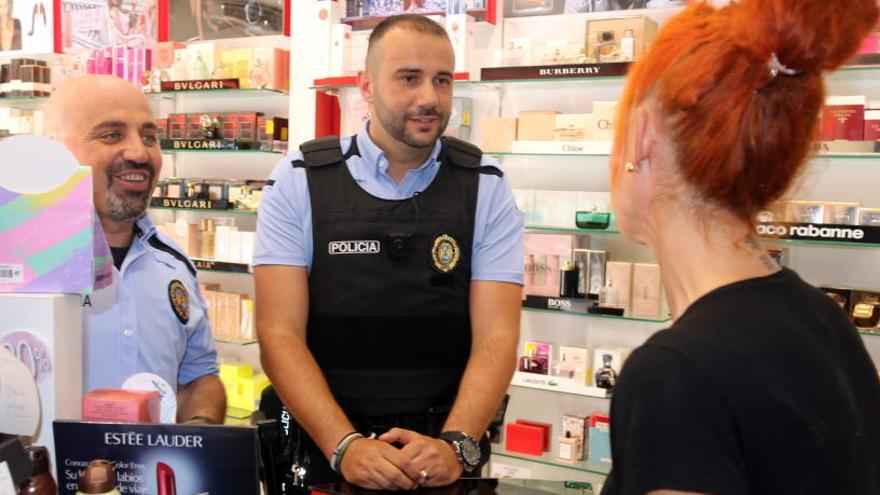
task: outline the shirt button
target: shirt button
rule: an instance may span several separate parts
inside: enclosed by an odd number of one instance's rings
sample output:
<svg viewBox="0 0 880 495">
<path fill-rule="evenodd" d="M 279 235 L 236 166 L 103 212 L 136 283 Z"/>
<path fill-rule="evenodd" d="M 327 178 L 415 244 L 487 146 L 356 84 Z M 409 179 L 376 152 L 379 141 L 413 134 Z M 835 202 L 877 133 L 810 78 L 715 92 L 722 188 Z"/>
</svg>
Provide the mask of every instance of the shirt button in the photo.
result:
<svg viewBox="0 0 880 495">
<path fill-rule="evenodd" d="M 134 331 L 129 328 L 125 328 L 123 331 L 123 335 L 127 337 L 131 337 L 134 333 Z"/>
</svg>

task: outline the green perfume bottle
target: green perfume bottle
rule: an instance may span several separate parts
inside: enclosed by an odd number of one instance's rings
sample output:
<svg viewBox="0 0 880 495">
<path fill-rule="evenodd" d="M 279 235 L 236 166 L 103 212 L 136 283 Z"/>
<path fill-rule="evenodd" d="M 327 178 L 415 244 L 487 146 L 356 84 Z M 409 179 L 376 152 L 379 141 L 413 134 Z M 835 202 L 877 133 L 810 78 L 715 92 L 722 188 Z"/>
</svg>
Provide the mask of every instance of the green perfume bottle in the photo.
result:
<svg viewBox="0 0 880 495">
<path fill-rule="evenodd" d="M 577 211 L 575 221 L 576 226 L 581 229 L 608 229 L 610 222 L 610 212 L 593 209 L 589 211 Z"/>
</svg>

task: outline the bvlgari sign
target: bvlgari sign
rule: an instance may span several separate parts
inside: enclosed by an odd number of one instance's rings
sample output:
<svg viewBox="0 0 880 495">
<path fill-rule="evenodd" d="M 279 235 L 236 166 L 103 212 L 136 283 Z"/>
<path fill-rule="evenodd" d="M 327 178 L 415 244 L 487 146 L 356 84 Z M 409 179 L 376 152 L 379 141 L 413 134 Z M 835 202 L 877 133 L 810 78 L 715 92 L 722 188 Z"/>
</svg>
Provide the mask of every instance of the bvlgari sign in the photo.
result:
<svg viewBox="0 0 880 495">
<path fill-rule="evenodd" d="M 577 64 L 534 66 L 483 68 L 481 72 L 481 80 L 485 81 L 517 79 L 542 79 L 591 78 L 623 76 L 627 73 L 630 63 L 604 63 L 602 64 Z"/>
<path fill-rule="evenodd" d="M 209 91 L 220 90 L 239 89 L 240 84 L 238 79 L 214 79 L 210 80 L 193 80 L 171 81 L 161 81 L 161 91 Z"/>
</svg>

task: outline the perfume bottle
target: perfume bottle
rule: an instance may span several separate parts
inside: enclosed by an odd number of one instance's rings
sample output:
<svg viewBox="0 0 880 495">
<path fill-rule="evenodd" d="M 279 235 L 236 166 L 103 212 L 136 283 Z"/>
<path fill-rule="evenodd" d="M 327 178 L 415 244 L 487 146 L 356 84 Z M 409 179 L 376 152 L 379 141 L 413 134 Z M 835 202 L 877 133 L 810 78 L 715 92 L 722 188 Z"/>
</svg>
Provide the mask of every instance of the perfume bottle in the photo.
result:
<svg viewBox="0 0 880 495">
<path fill-rule="evenodd" d="M 221 62 L 214 70 L 211 75 L 211 79 L 229 79 L 231 76 L 227 68 Z"/>
<path fill-rule="evenodd" d="M 612 390 L 616 384 L 617 378 L 617 373 L 612 367 L 612 356 L 609 354 L 602 354 L 603 364 L 602 368 L 596 371 L 595 377 L 595 383 L 597 387 Z"/>
<path fill-rule="evenodd" d="M 560 271 L 560 296 L 564 298 L 573 298 L 577 297 L 578 279 L 578 270 L 577 265 L 567 260 L 563 265 Z"/>
<path fill-rule="evenodd" d="M 174 79 L 179 81 L 180 80 L 189 80 L 187 66 L 183 58 L 183 52 L 179 50 L 175 53 L 175 61 L 172 67 L 174 74 Z"/>
<path fill-rule="evenodd" d="M 149 72 L 149 87 L 151 92 L 161 92 L 161 82 L 170 80 L 170 77 L 167 71 L 163 69 L 156 68 Z"/>
<path fill-rule="evenodd" d="M 46 447 L 38 446 L 31 446 L 26 449 L 26 453 L 31 463 L 31 476 L 20 484 L 18 490 L 18 495 L 53 495 L 57 494 L 57 485 L 50 472 L 49 465 L 49 455 Z"/>
<path fill-rule="evenodd" d="M 215 250 L 215 237 L 216 233 L 215 228 L 215 219 L 202 219 L 201 224 L 200 258 L 211 260 L 214 258 Z"/>
<path fill-rule="evenodd" d="M 206 62 L 203 58 L 201 52 L 197 52 L 196 55 L 194 62 L 193 60 L 191 78 L 195 80 L 204 80 L 209 79 L 210 74 L 209 73 L 208 67 Z"/>
<path fill-rule="evenodd" d="M 861 330 L 877 330 L 880 325 L 880 301 L 876 298 L 869 298 L 857 304 L 853 307 L 852 318 L 854 325 Z"/>
<path fill-rule="evenodd" d="M 617 44 L 615 40 L 615 35 L 614 31 L 602 31 L 597 34 L 597 40 L 594 49 L 594 57 L 598 63 L 602 63 L 613 62 L 617 60 L 618 54 Z"/>
<path fill-rule="evenodd" d="M 612 281 L 609 279 L 599 292 L 599 305 L 606 307 L 617 307 L 618 303 L 617 290 L 613 286 Z"/>
<path fill-rule="evenodd" d="M 524 270 L 525 280 L 527 285 L 535 285 L 535 275 L 536 267 L 534 254 L 529 254 L 525 259 L 524 266 Z"/>
<path fill-rule="evenodd" d="M 547 281 L 547 273 L 549 269 L 546 255 L 534 255 L 534 284 L 540 286 L 546 285 Z"/>
<path fill-rule="evenodd" d="M 634 31 L 631 29 L 626 29 L 620 41 L 620 53 L 619 60 L 622 62 L 631 62 L 635 60 L 635 44 Z"/>
<path fill-rule="evenodd" d="M 258 59 L 255 64 L 252 68 L 249 73 L 249 78 L 251 87 L 256 88 L 265 88 L 268 83 L 268 75 L 266 71 L 263 67 L 260 60 Z"/>
</svg>

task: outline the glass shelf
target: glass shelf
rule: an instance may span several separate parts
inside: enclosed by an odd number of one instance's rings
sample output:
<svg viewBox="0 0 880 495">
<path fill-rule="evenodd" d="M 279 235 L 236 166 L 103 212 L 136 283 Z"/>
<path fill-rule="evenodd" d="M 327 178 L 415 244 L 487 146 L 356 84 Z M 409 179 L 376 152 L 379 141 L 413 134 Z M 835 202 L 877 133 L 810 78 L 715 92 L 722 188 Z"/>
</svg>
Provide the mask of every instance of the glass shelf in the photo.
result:
<svg viewBox="0 0 880 495">
<path fill-rule="evenodd" d="M 880 332 L 874 331 L 861 331 L 860 329 L 859 333 L 863 336 L 876 337 L 880 337 Z"/>
<path fill-rule="evenodd" d="M 203 96 L 213 98 L 219 95 L 227 95 L 237 97 L 273 97 L 288 96 L 288 93 L 284 91 L 266 88 L 243 88 L 239 89 L 224 89 L 202 90 L 185 90 L 153 92 L 148 92 L 144 93 L 149 99 L 172 99 L 178 96 Z"/>
<path fill-rule="evenodd" d="M 48 100 L 48 96 L 20 96 L 16 97 L 4 97 L 0 98 L 0 108 L 10 107 L 24 109 L 34 109 L 42 107 Z"/>
<path fill-rule="evenodd" d="M 588 461 L 581 461 L 572 465 L 559 462 L 555 460 L 552 452 L 546 453 L 539 457 L 502 450 L 503 446 L 493 445 L 493 449 L 492 456 L 515 459 L 544 465 L 559 468 L 566 469 L 598 475 L 603 476 L 607 476 L 610 471 L 610 468 L 603 466 L 589 463 Z M 495 450 L 496 446 L 499 450 Z"/>
<path fill-rule="evenodd" d="M 360 30 L 373 29 L 380 23 L 391 15 L 372 15 L 368 16 L 359 16 L 345 17 L 340 20 L 340 24 L 347 24 L 351 26 L 353 30 Z M 487 20 L 488 16 L 488 9 L 467 9 L 467 14 L 473 17 L 476 22 L 483 22 Z M 446 11 L 416 11 L 415 13 L 426 16 L 446 16 Z"/>
<path fill-rule="evenodd" d="M 617 235 L 620 234 L 619 230 L 612 226 L 607 229 L 587 229 L 546 226 L 525 225 L 526 232 L 542 233 L 540 232 L 549 233 L 576 234 L 584 235 L 603 234 Z"/>
<path fill-rule="evenodd" d="M 170 149 L 162 149 L 160 153 L 165 154 L 190 153 L 244 153 L 255 154 L 282 155 L 286 153 L 279 151 L 251 150 L 223 149 L 180 149 L 176 150 Z"/>
<path fill-rule="evenodd" d="M 535 308 L 527 307 L 522 307 L 522 311 L 531 312 L 553 314 L 560 314 L 578 317 L 600 318 L 636 322 L 657 324 L 661 324 L 670 322 L 672 318 L 660 319 L 651 319 L 628 317 L 577 312 Z"/>
<path fill-rule="evenodd" d="M 528 157 L 546 157 L 550 156 L 555 157 L 582 157 L 586 156 L 599 157 L 609 157 L 610 153 L 535 153 L 525 153 L 503 152 L 483 152 L 489 156 L 498 156 L 502 157 L 507 156 L 517 157 L 515 156 Z"/>
<path fill-rule="evenodd" d="M 254 210 L 228 209 L 206 209 L 186 208 L 182 208 L 155 206 L 150 206 L 149 209 L 159 210 L 178 211 L 182 211 L 200 213 L 222 214 L 226 213 L 244 215 L 256 215 L 258 211 Z"/>
<path fill-rule="evenodd" d="M 816 159 L 830 158 L 833 159 L 848 159 L 871 160 L 880 160 L 880 153 L 841 153 L 819 153 L 813 154 L 811 158 Z"/>
</svg>

